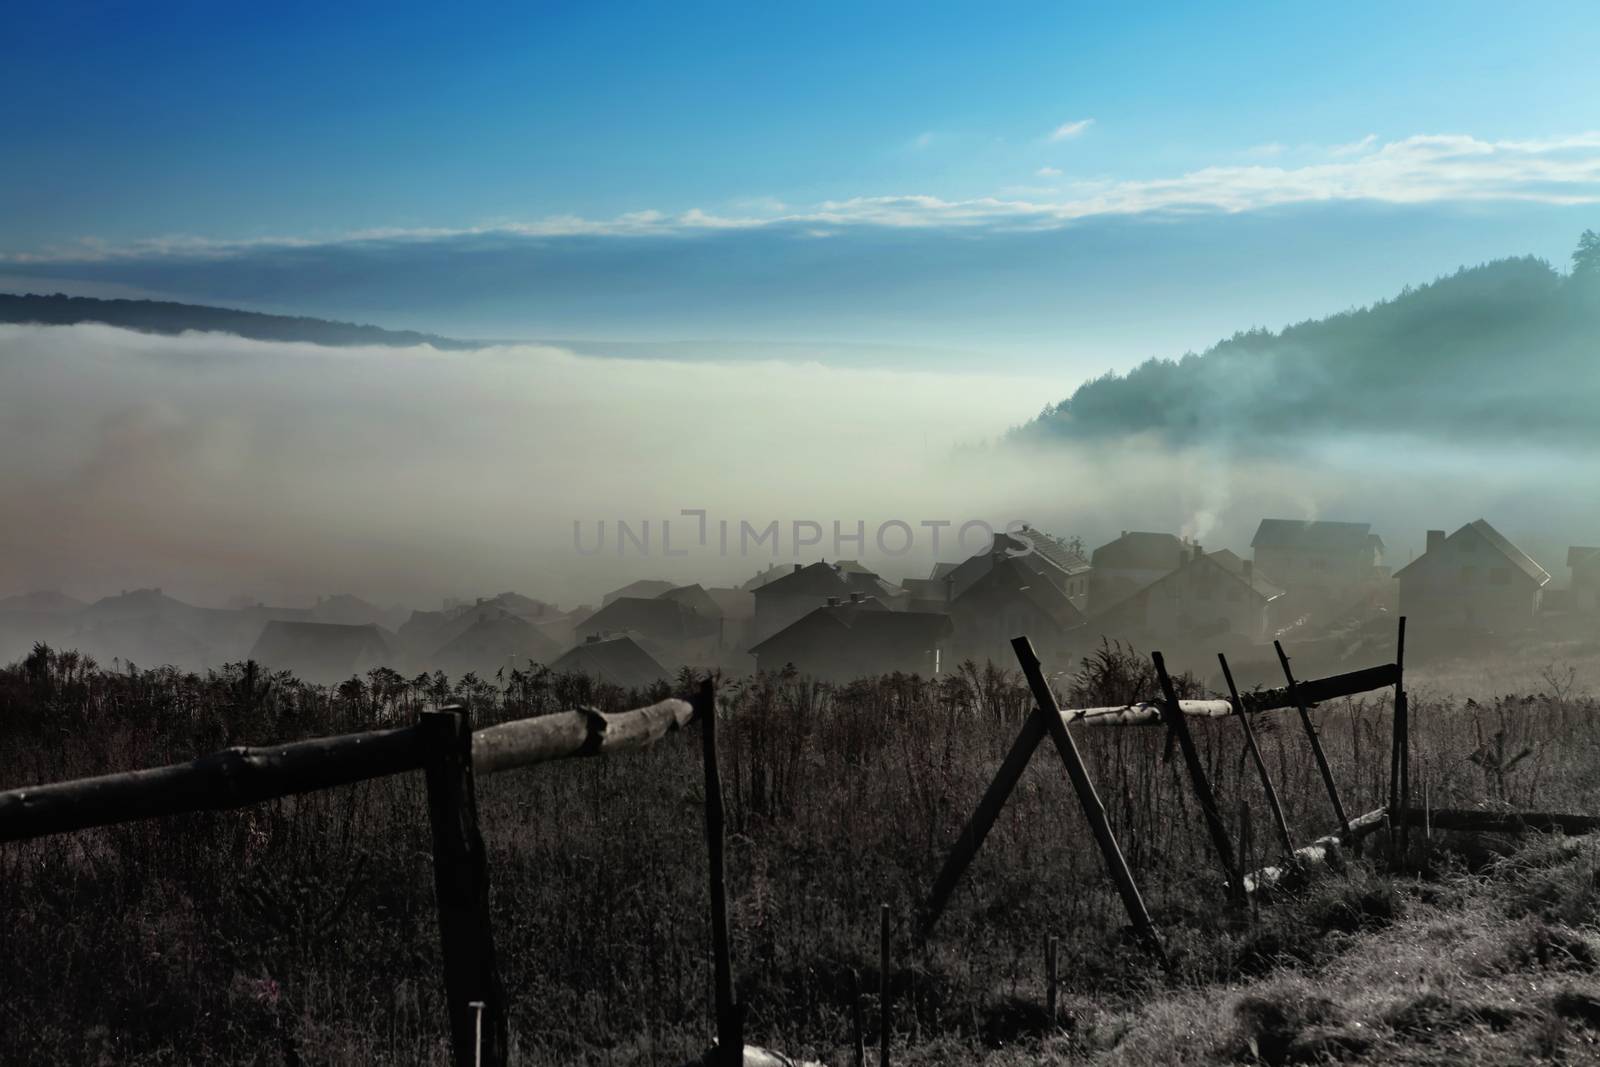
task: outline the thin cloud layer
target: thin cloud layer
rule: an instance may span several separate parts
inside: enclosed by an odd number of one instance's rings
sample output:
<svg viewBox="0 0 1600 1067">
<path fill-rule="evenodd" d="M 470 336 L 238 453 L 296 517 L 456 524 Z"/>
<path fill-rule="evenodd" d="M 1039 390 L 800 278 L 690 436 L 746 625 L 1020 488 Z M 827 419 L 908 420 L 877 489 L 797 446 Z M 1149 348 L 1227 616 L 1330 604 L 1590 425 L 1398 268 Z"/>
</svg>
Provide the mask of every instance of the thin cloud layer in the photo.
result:
<svg viewBox="0 0 1600 1067">
<path fill-rule="evenodd" d="M 1510 202 L 1568 205 L 1600 203 L 1600 132 L 1586 132 L 1564 137 L 1529 140 L 1485 140 L 1466 135 L 1418 135 L 1379 145 L 1375 135 L 1320 151 L 1319 158 L 1294 166 L 1257 164 L 1209 166 L 1169 178 L 1127 179 L 1110 177 L 1072 180 L 1028 197 L 987 196 L 955 199 L 926 194 L 870 195 L 826 201 L 801 209 L 747 202 L 746 208 L 775 207 L 779 210 L 716 211 L 697 208 L 675 213 L 641 209 L 604 220 L 567 215 L 488 226 L 372 229 L 326 238 L 287 236 L 235 241 L 180 235 L 118 244 L 89 240 L 58 248 L 0 252 L 0 261 L 17 265 L 126 259 L 228 257 L 266 248 L 296 249 L 339 244 L 437 240 L 470 236 L 501 236 L 509 238 L 596 237 L 665 237 L 713 231 L 807 226 L 821 236 L 838 227 L 1048 229 L 1099 216 L 1206 211 L 1240 213 L 1296 204 L 1359 201 L 1399 204 Z M 1093 120 L 1085 119 L 1061 125 L 1048 139 L 1057 140 L 1081 134 Z"/>
</svg>

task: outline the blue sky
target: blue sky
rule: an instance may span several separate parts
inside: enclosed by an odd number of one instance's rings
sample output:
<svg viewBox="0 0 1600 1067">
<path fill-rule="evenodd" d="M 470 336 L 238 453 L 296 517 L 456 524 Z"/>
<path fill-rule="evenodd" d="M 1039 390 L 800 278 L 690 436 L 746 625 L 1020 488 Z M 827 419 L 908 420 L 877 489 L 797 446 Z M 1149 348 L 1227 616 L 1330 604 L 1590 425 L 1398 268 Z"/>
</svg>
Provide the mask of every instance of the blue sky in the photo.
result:
<svg viewBox="0 0 1600 1067">
<path fill-rule="evenodd" d="M 1579 231 L 1600 222 L 1600 7 L 1592 4 L 866 5 L 295 5 L 61 3 L 9 14 L 0 74 L 0 287 L 134 293 L 366 320 L 464 335 L 674 341 L 857 342 L 989 355 L 1077 375 L 1202 345 L 1239 327 L 1274 325 L 1370 301 L 1468 262 L 1526 252 L 1563 262 Z"/>
</svg>

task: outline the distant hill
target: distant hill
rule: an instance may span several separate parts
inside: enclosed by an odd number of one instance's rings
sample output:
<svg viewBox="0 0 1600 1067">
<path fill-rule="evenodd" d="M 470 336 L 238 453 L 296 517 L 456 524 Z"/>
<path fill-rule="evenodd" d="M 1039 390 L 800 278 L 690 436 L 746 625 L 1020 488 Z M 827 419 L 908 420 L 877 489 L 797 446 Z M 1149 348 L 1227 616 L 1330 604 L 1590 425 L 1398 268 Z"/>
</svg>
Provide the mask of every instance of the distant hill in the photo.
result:
<svg viewBox="0 0 1600 1067">
<path fill-rule="evenodd" d="M 1532 438 L 1600 443 L 1600 235 L 1585 233 L 1568 275 L 1535 258 L 1511 258 L 1460 271 L 1381 303 L 1272 331 L 1241 332 L 1200 354 L 1148 361 L 1125 374 L 1111 373 L 1088 382 L 1009 436 L 1012 441 L 1099 440 L 1149 433 L 1172 443 L 1293 441 L 1320 431 L 1410 433 L 1442 439 L 1510 440 Z"/>
<path fill-rule="evenodd" d="M 160 301 L 74 297 L 58 294 L 0 294 L 0 323 L 63 325 L 98 323 L 155 334 L 177 334 L 187 331 L 224 332 L 255 340 L 303 342 L 329 346 L 368 345 L 406 347 L 428 344 L 440 349 L 463 350 L 481 347 L 479 342 L 464 341 L 413 331 L 396 331 L 370 326 L 304 317 L 272 315 L 224 308 Z"/>
</svg>

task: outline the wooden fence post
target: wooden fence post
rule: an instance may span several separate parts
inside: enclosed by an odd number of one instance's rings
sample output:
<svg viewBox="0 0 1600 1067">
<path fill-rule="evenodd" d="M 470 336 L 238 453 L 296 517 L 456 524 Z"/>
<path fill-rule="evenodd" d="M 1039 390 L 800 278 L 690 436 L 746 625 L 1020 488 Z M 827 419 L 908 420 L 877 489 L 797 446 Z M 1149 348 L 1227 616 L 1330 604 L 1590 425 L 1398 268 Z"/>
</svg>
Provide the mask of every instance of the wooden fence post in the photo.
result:
<svg viewBox="0 0 1600 1067">
<path fill-rule="evenodd" d="M 939 873 L 927 902 L 923 907 L 918 930 L 919 940 L 926 941 L 960 878 L 975 857 L 1003 807 L 1048 731 L 1044 714 L 1036 707 L 1027 716 L 1014 742 L 972 816 L 963 829 Z"/>
<path fill-rule="evenodd" d="M 1310 718 L 1308 706 L 1303 693 L 1292 672 L 1289 660 L 1280 641 L 1274 640 L 1274 646 L 1284 674 L 1292 703 L 1296 708 L 1304 730 L 1309 740 L 1318 768 L 1337 818 L 1343 835 L 1350 836 L 1351 824 L 1343 805 L 1316 728 Z"/>
<path fill-rule="evenodd" d="M 1394 733 L 1394 765 L 1391 786 L 1391 811 L 1395 813 L 1398 827 L 1400 853 L 1402 857 L 1409 843 L 1409 825 L 1408 814 L 1410 790 L 1409 771 L 1409 704 L 1403 681 L 1406 617 L 1401 615 L 1398 622 L 1396 664 L 1397 672 L 1393 703 Z"/>
<path fill-rule="evenodd" d="M 1260 751 L 1253 727 L 1245 710 L 1225 655 L 1219 652 L 1218 657 L 1235 711 L 1242 725 L 1248 749 L 1258 772 L 1285 853 L 1292 856 L 1295 850 L 1290 831 L 1267 767 Z"/>
<path fill-rule="evenodd" d="M 1164 697 L 1164 707 L 1169 727 L 1181 750 L 1204 818 L 1226 878 L 1230 897 L 1239 901 L 1245 900 L 1242 876 L 1225 826 L 1217 809 L 1215 799 L 1161 653 L 1155 652 L 1152 657 Z"/>
<path fill-rule="evenodd" d="M 1051 934 L 1046 941 L 1047 1025 L 1050 1030 L 1054 1031 L 1058 1020 L 1058 980 L 1059 938 Z"/>
<path fill-rule="evenodd" d="M 490 914 L 486 854 L 478 823 L 471 755 L 472 733 L 466 709 L 451 705 L 441 710 L 423 712 L 420 720 L 431 739 L 425 772 L 433 847 L 436 892 L 453 1060 L 456 1067 L 505 1067 L 508 1045 L 506 1002 L 497 969 Z"/>
<path fill-rule="evenodd" d="M 1169 960 L 1108 822 L 1105 811 L 1051 690 L 1043 675 L 1041 664 L 1027 637 L 1014 638 L 1011 643 L 1034 697 L 1035 707 L 1032 714 L 1041 718 L 1064 763 L 1082 809 L 1137 935 L 1145 945 L 1166 967 L 1171 967 Z"/>
<path fill-rule="evenodd" d="M 880 1046 L 879 1067 L 890 1067 L 890 1058 L 892 1027 L 890 968 L 891 931 L 889 906 L 885 903 L 880 905 L 880 971 L 879 980 Z"/>
<path fill-rule="evenodd" d="M 725 875 L 725 812 L 716 745 L 716 708 L 714 682 L 708 678 L 700 684 L 692 702 L 701 726 L 705 797 L 705 823 L 708 848 L 717 1043 L 713 1062 L 731 1067 L 743 1064 L 744 1050 L 742 1007 L 734 1000 Z"/>
</svg>

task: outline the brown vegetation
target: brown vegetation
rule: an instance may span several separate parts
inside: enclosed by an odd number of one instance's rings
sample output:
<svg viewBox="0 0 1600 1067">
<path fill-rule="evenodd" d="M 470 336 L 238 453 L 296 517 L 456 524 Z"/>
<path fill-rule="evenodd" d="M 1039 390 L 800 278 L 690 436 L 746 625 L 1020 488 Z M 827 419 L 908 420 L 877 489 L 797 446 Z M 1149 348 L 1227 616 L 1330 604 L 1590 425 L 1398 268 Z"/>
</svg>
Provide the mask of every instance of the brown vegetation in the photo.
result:
<svg viewBox="0 0 1600 1067">
<path fill-rule="evenodd" d="M 1416 833 L 1421 877 L 1394 881 L 1361 865 L 1283 892 L 1240 921 L 1225 918 L 1221 879 L 1179 765 L 1164 761 L 1160 729 L 1082 730 L 1078 739 L 1126 855 L 1178 965 L 1169 979 L 1132 942 L 1060 766 L 1041 759 L 1025 776 L 925 951 L 907 944 L 914 914 L 953 839 L 1014 735 L 1029 698 L 1014 671 L 969 666 L 937 682 L 892 675 L 833 687 L 778 675 L 725 683 L 722 738 L 736 969 L 751 1041 L 832 1062 L 846 1062 L 855 987 L 875 1018 L 877 906 L 887 901 L 897 919 L 894 991 L 897 1062 L 1141 1060 L 1191 1010 L 1218 1034 L 1184 1045 L 1190 1062 L 1346 1057 L 1467 1029 L 1567 1048 L 1600 1010 L 1600 988 L 1591 985 L 1595 854 L 1585 847 L 1468 856 L 1478 875 L 1450 865 Z M 419 775 L 220 813 L 185 816 L 0 847 L 0 1063 L 444 1063 L 446 1056 L 427 824 Z M 678 1063 L 701 1051 L 711 1033 L 699 764 L 690 746 L 668 744 L 650 752 L 498 775 L 479 784 L 499 953 L 510 1001 L 513 1063 Z M 237 666 L 205 677 L 162 671 L 113 673 L 43 650 L 0 674 L 0 785 L 8 787 L 172 762 L 230 745 L 287 740 L 404 721 L 443 699 L 467 699 L 479 725 L 584 703 L 615 711 L 669 694 L 624 692 L 545 672 L 518 673 L 502 686 L 378 673 L 329 691 Z M 1600 708 L 1571 693 L 1465 701 L 1419 694 L 1412 699 L 1414 790 L 1431 805 L 1588 810 L 1600 777 Z M 1358 951 L 1405 925 L 1408 946 L 1451 913 L 1493 931 L 1495 974 L 1552 974 L 1532 1004 L 1496 1005 L 1489 988 L 1400 1004 L 1394 984 L 1359 1005 L 1316 1000 L 1306 969 L 1354 967 Z M 1348 808 L 1368 811 L 1388 795 L 1388 699 L 1329 704 L 1316 714 Z M 1236 722 L 1197 722 L 1194 736 L 1232 830 L 1258 828 L 1243 848 L 1246 867 L 1276 860 L 1263 801 Z M 1291 824 L 1305 840 L 1332 827 L 1332 814 L 1303 736 L 1283 715 L 1261 717 L 1257 732 Z M 1106 704 L 1139 695 L 1141 661 L 1113 648 L 1055 684 L 1069 704 Z M 1042 940 L 1059 934 L 1065 1010 L 1054 1028 L 1042 1017 Z"/>
</svg>

